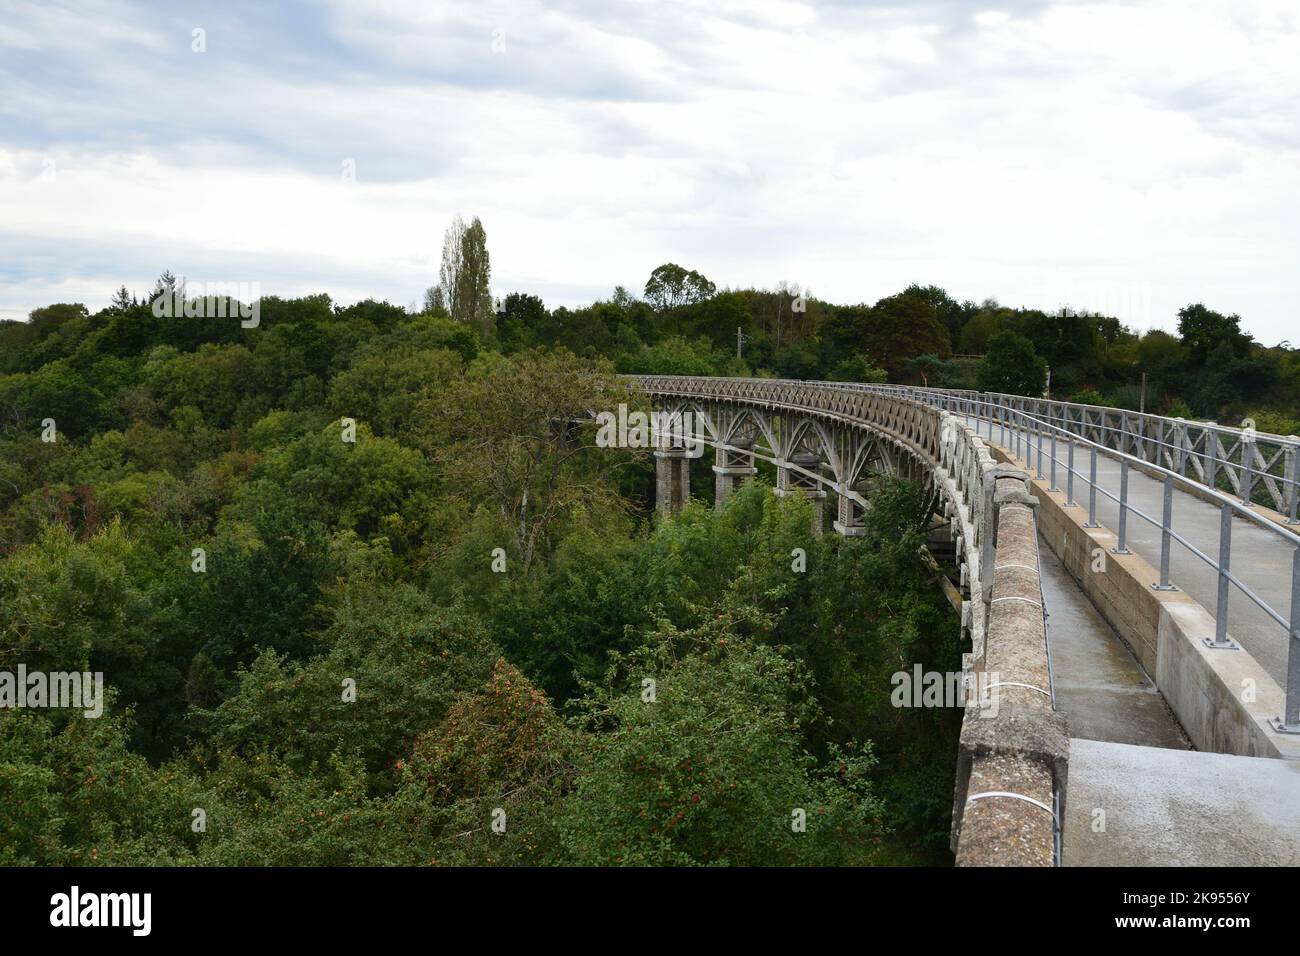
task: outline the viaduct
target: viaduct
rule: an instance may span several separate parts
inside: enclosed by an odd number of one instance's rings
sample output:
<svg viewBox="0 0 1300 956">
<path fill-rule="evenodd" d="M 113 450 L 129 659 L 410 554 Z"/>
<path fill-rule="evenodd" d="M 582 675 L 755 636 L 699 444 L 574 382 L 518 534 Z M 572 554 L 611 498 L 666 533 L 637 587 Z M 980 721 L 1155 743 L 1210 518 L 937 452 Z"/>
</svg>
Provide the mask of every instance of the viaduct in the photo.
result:
<svg viewBox="0 0 1300 956">
<path fill-rule="evenodd" d="M 629 375 L 666 422 L 692 416 L 699 440 L 714 450 L 714 500 L 718 508 L 762 460 L 775 467 L 777 495 L 802 495 L 814 503 L 814 533 L 863 534 L 871 473 L 898 474 L 924 483 L 933 506 L 933 538 L 958 569 L 949 589 L 971 648 L 968 660 L 997 706 L 967 706 L 961 730 L 951 839 L 957 865 L 1300 865 L 1300 460 L 1300 439 L 1107 408 L 969 391 L 783 380 Z M 656 450 L 657 508 L 675 512 L 690 498 L 690 445 L 665 434 Z"/>
</svg>

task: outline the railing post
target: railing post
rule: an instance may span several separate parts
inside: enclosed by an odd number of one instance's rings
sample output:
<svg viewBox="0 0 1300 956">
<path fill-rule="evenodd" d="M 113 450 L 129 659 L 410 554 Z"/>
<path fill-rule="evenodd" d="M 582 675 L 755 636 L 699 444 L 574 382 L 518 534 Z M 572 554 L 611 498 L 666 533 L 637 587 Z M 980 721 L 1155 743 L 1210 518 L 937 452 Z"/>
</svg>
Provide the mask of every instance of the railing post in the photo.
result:
<svg viewBox="0 0 1300 956">
<path fill-rule="evenodd" d="M 1241 434 L 1240 444 L 1241 448 L 1241 466 L 1242 470 L 1240 491 L 1242 503 L 1249 507 L 1253 502 L 1253 487 L 1254 483 L 1253 460 L 1253 453 L 1254 445 L 1253 436 L 1249 441 L 1247 437 L 1250 432 L 1243 430 Z"/>
<path fill-rule="evenodd" d="M 1225 502 L 1221 507 L 1220 533 L 1218 571 L 1218 586 L 1215 616 L 1216 632 L 1213 641 L 1207 638 L 1203 641 L 1207 646 L 1220 649 L 1236 649 L 1237 645 L 1227 637 L 1229 589 L 1230 582 L 1228 576 L 1230 568 L 1232 516 L 1232 505 Z"/>
<path fill-rule="evenodd" d="M 1057 433 L 1054 426 L 1051 431 L 1050 450 L 1049 456 L 1050 462 L 1050 482 L 1049 491 L 1058 493 L 1059 489 L 1057 483 Z"/>
<path fill-rule="evenodd" d="M 1117 546 L 1111 550 L 1117 554 L 1130 554 L 1131 552 L 1126 546 L 1127 515 L 1128 509 L 1127 498 L 1129 479 L 1129 462 L 1127 457 L 1121 459 L 1118 531 L 1118 539 Z"/>
<path fill-rule="evenodd" d="M 1032 465 L 1032 461 L 1029 444 L 1028 418 L 1025 409 L 1025 398 L 1020 398 L 1019 403 L 1019 417 L 1020 427 L 1017 432 L 1019 446 L 1023 453 L 1018 455 L 1026 464 L 1027 468 Z"/>
<path fill-rule="evenodd" d="M 1038 480 L 1044 479 L 1043 468 L 1043 439 L 1042 420 L 1036 416 L 1034 423 L 1034 428 L 1037 448 L 1036 453 L 1037 458 L 1036 465 L 1036 476 Z"/>
<path fill-rule="evenodd" d="M 1161 530 L 1160 581 L 1152 585 L 1154 589 L 1162 591 L 1178 590 L 1169 582 L 1172 520 L 1173 492 L 1173 475 L 1166 475 L 1164 482 L 1163 511 Z"/>
<path fill-rule="evenodd" d="M 1300 440 L 1297 436 L 1291 436 L 1293 443 L 1288 446 L 1285 453 L 1286 466 L 1285 471 L 1289 481 L 1289 499 L 1287 524 L 1297 524 L 1298 520 L 1297 512 L 1300 505 L 1300 457 L 1297 453 L 1297 444 Z"/>
<path fill-rule="evenodd" d="M 1098 446 L 1093 443 L 1090 447 L 1091 454 L 1089 492 L 1089 515 L 1088 520 L 1083 526 L 1087 528 L 1099 528 L 1096 518 L 1096 483 Z"/>
<path fill-rule="evenodd" d="M 1287 665 L 1286 694 L 1283 716 L 1270 721 L 1275 732 L 1300 735 L 1300 547 L 1294 551 L 1293 560 Z"/>
<path fill-rule="evenodd" d="M 1072 433 L 1067 432 L 1067 496 L 1066 507 L 1075 507 L 1074 492 L 1074 469 L 1075 445 Z"/>
<path fill-rule="evenodd" d="M 1216 489 L 1217 475 L 1218 449 L 1218 434 L 1215 429 L 1207 427 L 1205 474 L 1206 485 L 1212 489 Z"/>
</svg>

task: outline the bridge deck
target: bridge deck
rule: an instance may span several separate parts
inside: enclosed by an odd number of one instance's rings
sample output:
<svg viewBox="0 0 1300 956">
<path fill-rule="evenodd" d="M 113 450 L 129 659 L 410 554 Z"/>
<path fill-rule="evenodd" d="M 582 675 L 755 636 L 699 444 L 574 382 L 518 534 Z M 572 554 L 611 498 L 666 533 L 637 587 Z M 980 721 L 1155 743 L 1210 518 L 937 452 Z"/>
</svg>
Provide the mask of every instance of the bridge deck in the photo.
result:
<svg viewBox="0 0 1300 956">
<path fill-rule="evenodd" d="M 1284 617 L 1289 614 L 1293 547 L 1277 534 L 1245 519 L 1235 519 L 1232 530 L 1231 570 Z M 1229 589 L 1229 632 L 1282 687 L 1286 682 L 1287 633 L 1236 588 Z M 1218 507 L 1174 487 L 1172 527 L 1207 555 L 1218 556 L 1220 515 Z M 1170 580 L 1214 615 L 1216 609 L 1218 578 L 1215 571 L 1176 541 L 1171 544 Z M 1133 506 L 1158 520 L 1163 508 L 1163 483 L 1130 468 L 1128 493 Z M 1158 569 L 1160 561 L 1160 529 L 1130 513 L 1128 521 L 1128 548 Z M 1118 496 L 1120 486 L 1120 466 L 1117 460 L 1099 455 L 1097 485 Z M 1088 456 L 1082 451 L 1076 452 L 1074 494 L 1076 502 L 1086 510 L 1088 499 Z M 1112 533 L 1118 529 L 1119 509 L 1117 503 L 1098 493 L 1097 521 Z M 1000 440 L 1001 433 L 995 427 L 991 444 L 1010 452 Z M 1058 487 L 1065 489 L 1065 468 L 1058 464 Z M 1049 474 L 1049 462 L 1045 448 L 1043 471 Z M 981 424 L 981 436 L 988 437 L 988 424 Z M 1065 461 L 1065 449 L 1058 445 L 1058 458 Z M 1011 442 L 1012 429 L 1007 429 L 1007 445 Z"/>
</svg>

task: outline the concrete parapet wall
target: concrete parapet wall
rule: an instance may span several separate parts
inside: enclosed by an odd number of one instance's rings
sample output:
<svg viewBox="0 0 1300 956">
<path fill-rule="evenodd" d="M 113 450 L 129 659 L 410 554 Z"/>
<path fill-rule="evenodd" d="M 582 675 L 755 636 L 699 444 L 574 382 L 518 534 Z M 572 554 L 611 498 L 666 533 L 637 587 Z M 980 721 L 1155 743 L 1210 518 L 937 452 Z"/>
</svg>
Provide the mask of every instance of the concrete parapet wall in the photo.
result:
<svg viewBox="0 0 1300 956">
<path fill-rule="evenodd" d="M 991 587 L 987 594 L 987 620 L 983 650 L 976 655 L 975 669 L 983 673 L 995 707 L 968 706 L 963 720 L 954 801 L 953 846 L 958 866 L 1052 866 L 1056 861 L 1055 794 L 1065 792 L 1068 760 L 1068 734 L 1063 716 L 1053 709 L 1039 570 L 1034 500 L 1025 474 L 992 467 L 985 476 L 992 485 L 993 511 L 985 516 L 997 527 L 992 550 Z"/>
</svg>

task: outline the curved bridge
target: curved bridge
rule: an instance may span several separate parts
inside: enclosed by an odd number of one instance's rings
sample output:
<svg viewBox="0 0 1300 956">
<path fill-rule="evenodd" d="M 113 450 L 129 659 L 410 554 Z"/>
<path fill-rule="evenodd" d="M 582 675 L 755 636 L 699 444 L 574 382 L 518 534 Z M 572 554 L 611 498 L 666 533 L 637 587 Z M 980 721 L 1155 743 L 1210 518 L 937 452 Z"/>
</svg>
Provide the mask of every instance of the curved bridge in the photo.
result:
<svg viewBox="0 0 1300 956">
<path fill-rule="evenodd" d="M 984 674 L 995 705 L 966 709 L 955 792 L 953 842 L 958 864 L 1051 865 L 1059 859 L 1059 814 L 1065 781 L 1068 741 L 1063 717 L 1054 710 L 1039 573 L 1034 499 L 1024 470 L 998 464 L 986 442 L 959 416 L 916 400 L 818 383 L 635 375 L 632 379 L 651 398 L 663 421 L 681 422 L 690 412 L 702 441 L 716 449 L 715 494 L 719 507 L 760 458 L 777 466 L 777 494 L 803 494 L 819 505 L 830 489 L 837 498 L 836 531 L 847 536 L 863 533 L 864 478 L 875 469 L 923 480 L 937 510 L 950 520 L 963 593 L 962 628 L 972 641 L 970 671 Z M 672 438 L 665 427 L 657 457 L 658 507 L 675 511 L 689 495 L 690 442 Z"/>
<path fill-rule="evenodd" d="M 922 481 L 950 532 L 960 577 L 963 636 L 973 641 L 968 665 L 994 697 L 965 710 L 955 790 L 952 841 L 958 864 L 1147 863 L 1300 862 L 1300 790 L 1288 774 L 1300 770 L 1300 538 L 1287 525 L 1295 521 L 1299 441 L 1172 419 L 984 393 L 802 381 L 668 376 L 627 376 L 651 398 L 661 423 L 692 421 L 693 438 L 714 449 L 714 501 L 719 507 L 761 459 L 776 467 L 776 494 L 811 498 L 816 534 L 824 528 L 824 504 L 833 494 L 837 533 L 862 534 L 870 472 L 889 472 Z M 1071 741 L 1057 699 L 1049 648 L 1063 641 L 1066 667 L 1100 651 L 1077 641 L 1110 641 L 1127 659 L 1134 678 L 1108 697 L 1087 678 L 1067 687 L 1074 700 L 1092 695 L 1094 712 L 1115 710 L 1130 725 L 1110 737 L 1084 718 L 1082 738 Z M 676 511 L 690 495 L 690 461 L 701 449 L 671 428 L 660 428 L 657 451 L 657 507 Z M 1156 734 L 1116 701 L 1145 689 L 1171 730 Z M 1048 641 L 1047 613 L 1059 613 L 1062 624 Z M 1107 811 L 1132 827 L 1105 830 Z M 1239 813 L 1224 825 L 1223 802 L 1236 802 Z M 1203 821 L 1188 813 L 1206 793 Z"/>
</svg>

